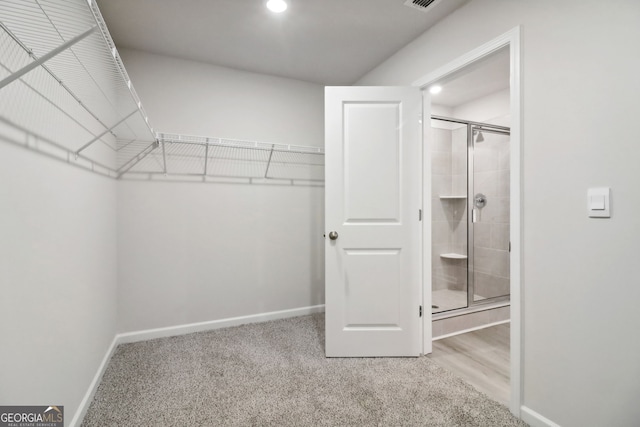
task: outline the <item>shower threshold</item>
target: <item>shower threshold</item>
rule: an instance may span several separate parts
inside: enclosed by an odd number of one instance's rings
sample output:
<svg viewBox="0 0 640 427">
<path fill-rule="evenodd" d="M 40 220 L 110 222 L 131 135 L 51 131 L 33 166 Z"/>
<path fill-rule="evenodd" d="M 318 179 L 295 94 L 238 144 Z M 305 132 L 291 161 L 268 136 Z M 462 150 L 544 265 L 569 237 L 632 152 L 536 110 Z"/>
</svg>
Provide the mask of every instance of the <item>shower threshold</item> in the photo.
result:
<svg viewBox="0 0 640 427">
<path fill-rule="evenodd" d="M 507 306 L 510 306 L 510 301 L 508 297 L 506 299 L 502 299 L 498 301 L 492 301 L 482 302 L 477 304 L 470 307 L 464 307 L 441 312 L 432 314 L 432 320 L 440 320 L 460 316 L 462 316 L 478 312 L 495 309 Z"/>
</svg>

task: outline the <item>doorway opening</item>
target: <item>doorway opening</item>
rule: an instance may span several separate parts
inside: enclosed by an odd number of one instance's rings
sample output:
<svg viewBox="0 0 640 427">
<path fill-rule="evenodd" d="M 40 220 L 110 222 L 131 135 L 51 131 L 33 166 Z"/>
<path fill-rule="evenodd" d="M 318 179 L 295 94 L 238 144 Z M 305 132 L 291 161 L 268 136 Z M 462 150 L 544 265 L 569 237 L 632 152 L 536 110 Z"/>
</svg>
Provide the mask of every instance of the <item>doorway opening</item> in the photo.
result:
<svg viewBox="0 0 640 427">
<path fill-rule="evenodd" d="M 520 28 L 516 28 L 477 48 L 414 82 L 423 91 L 424 107 L 424 204 L 438 209 L 427 208 L 428 221 L 442 221 L 441 227 L 424 227 L 423 265 L 424 279 L 423 302 L 426 307 L 435 306 L 432 317 L 424 318 L 424 354 L 432 353 L 433 339 L 510 321 L 506 334 L 509 359 L 506 363 L 510 377 L 508 386 L 510 411 L 520 417 L 522 375 L 521 296 L 522 217 L 521 202 L 521 133 Z M 462 139 L 458 146 L 467 159 L 454 159 L 453 151 L 437 154 L 439 128 L 459 132 Z M 477 160 L 473 155 L 492 146 L 499 154 L 500 139 L 507 148 L 502 155 L 508 158 L 508 170 L 488 169 L 495 158 L 490 158 L 478 168 Z M 461 297 L 449 304 L 438 296 L 437 291 L 452 289 L 437 282 L 441 279 L 450 282 L 454 291 L 458 289 Z M 476 187 L 484 180 L 490 185 L 489 193 Z M 499 218 L 492 232 L 493 223 L 484 224 L 480 221 Z M 451 185 L 448 193 L 438 191 L 440 185 Z M 449 247 L 435 247 L 439 239 L 446 241 Z M 450 271 L 438 270 L 444 263 L 451 264 Z M 464 325 L 463 316 L 478 323 Z M 504 208 L 501 213 L 490 212 L 499 205 Z M 454 179 L 455 172 L 466 171 L 466 177 L 461 173 Z M 452 184 L 444 183 L 446 172 Z M 483 177 L 476 174 L 481 171 L 486 172 Z M 459 95 L 468 97 L 455 99 Z"/>
</svg>

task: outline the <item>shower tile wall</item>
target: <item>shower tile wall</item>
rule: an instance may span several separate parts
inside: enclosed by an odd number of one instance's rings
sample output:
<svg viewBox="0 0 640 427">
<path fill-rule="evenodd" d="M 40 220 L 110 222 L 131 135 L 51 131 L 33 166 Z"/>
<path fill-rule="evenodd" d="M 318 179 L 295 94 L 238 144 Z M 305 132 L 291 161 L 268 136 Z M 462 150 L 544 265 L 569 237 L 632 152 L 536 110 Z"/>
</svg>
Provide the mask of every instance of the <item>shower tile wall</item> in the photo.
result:
<svg viewBox="0 0 640 427">
<path fill-rule="evenodd" d="M 467 288 L 467 261 L 442 258 L 440 254 L 449 253 L 467 254 L 466 199 L 441 199 L 440 196 L 465 195 L 467 191 L 466 176 L 466 155 L 466 128 L 455 130 L 433 128 L 432 163 L 432 274 L 434 297 L 434 313 L 467 306 L 466 292 Z"/>
<path fill-rule="evenodd" d="M 475 187 L 474 193 L 483 192 L 487 198 L 487 205 L 480 210 L 478 217 L 479 221 L 474 224 L 474 240 L 475 300 L 506 295 L 510 293 L 509 275 L 509 214 L 510 170 L 509 163 L 510 153 L 508 136 L 485 133 L 485 141 L 481 143 L 476 143 L 474 149 L 475 169 L 474 173 Z"/>
</svg>

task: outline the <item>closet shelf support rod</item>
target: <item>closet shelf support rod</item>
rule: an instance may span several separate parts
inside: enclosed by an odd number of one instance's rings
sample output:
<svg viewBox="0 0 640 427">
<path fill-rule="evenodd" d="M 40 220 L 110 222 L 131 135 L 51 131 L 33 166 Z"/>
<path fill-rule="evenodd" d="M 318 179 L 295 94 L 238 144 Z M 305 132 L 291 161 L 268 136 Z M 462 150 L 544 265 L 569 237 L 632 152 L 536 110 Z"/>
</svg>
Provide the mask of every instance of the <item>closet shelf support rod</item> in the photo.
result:
<svg viewBox="0 0 640 427">
<path fill-rule="evenodd" d="M 268 174 L 272 158 L 275 146 L 275 144 L 273 144 L 270 152 L 268 161 L 265 172 L 264 178 L 268 178 Z"/>
<path fill-rule="evenodd" d="M 167 168 L 166 151 L 165 145 L 166 145 L 165 141 L 163 141 L 161 142 L 162 146 L 163 164 L 163 172 L 166 176 L 167 172 Z"/>
<path fill-rule="evenodd" d="M 108 133 L 113 129 L 118 126 L 140 110 L 136 109 L 130 113 L 115 124 L 110 127 L 97 136 L 96 135 L 93 139 L 76 151 L 76 155 L 77 155 L 88 147 Z"/>
<path fill-rule="evenodd" d="M 117 171 L 117 179 L 121 178 L 121 177 L 142 160 L 149 154 L 155 150 L 159 145 L 159 141 L 157 140 L 148 145 L 145 149 L 130 160 Z"/>
<path fill-rule="evenodd" d="M 93 33 L 97 28 L 97 26 L 93 26 L 92 28 L 66 42 L 34 61 L 7 77 L 0 82 L 0 89 L 1 89 L 12 82 L 18 79 L 30 71 L 36 68 L 55 56 L 69 48 Z"/>
<path fill-rule="evenodd" d="M 206 176 L 207 174 L 208 165 L 209 149 L 209 139 L 207 138 L 205 147 L 205 151 L 204 168 L 203 176 Z"/>
</svg>

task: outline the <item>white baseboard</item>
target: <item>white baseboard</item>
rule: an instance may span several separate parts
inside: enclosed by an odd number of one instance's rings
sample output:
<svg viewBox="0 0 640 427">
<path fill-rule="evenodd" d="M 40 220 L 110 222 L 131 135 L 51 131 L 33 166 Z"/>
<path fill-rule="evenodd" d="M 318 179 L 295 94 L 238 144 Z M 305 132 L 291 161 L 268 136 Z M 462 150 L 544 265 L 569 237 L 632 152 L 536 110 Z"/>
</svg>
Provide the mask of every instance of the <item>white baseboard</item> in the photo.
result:
<svg viewBox="0 0 640 427">
<path fill-rule="evenodd" d="M 520 412 L 520 416 L 522 420 L 528 424 L 533 427 L 560 427 L 560 425 L 555 423 L 533 410 L 525 406 L 521 406 Z"/>
<path fill-rule="evenodd" d="M 95 375 L 76 412 L 69 425 L 71 427 L 79 426 L 84 418 L 97 389 L 108 364 L 118 344 L 117 335 L 116 335 L 113 340 L 101 362 Z"/>
<path fill-rule="evenodd" d="M 84 418 L 108 364 L 118 344 L 137 342 L 152 339 L 181 335 L 252 323 L 257 323 L 324 312 L 325 306 L 323 304 L 314 306 L 236 317 L 204 322 L 196 323 L 118 334 L 114 338 L 95 375 L 69 426 L 74 427 L 79 426 Z"/>
<path fill-rule="evenodd" d="M 187 334 L 252 323 L 256 323 L 306 315 L 324 311 L 324 305 L 316 305 L 307 307 L 243 316 L 210 321 L 182 325 L 118 334 L 117 336 L 118 344 L 134 342 L 167 337 Z"/>
</svg>

